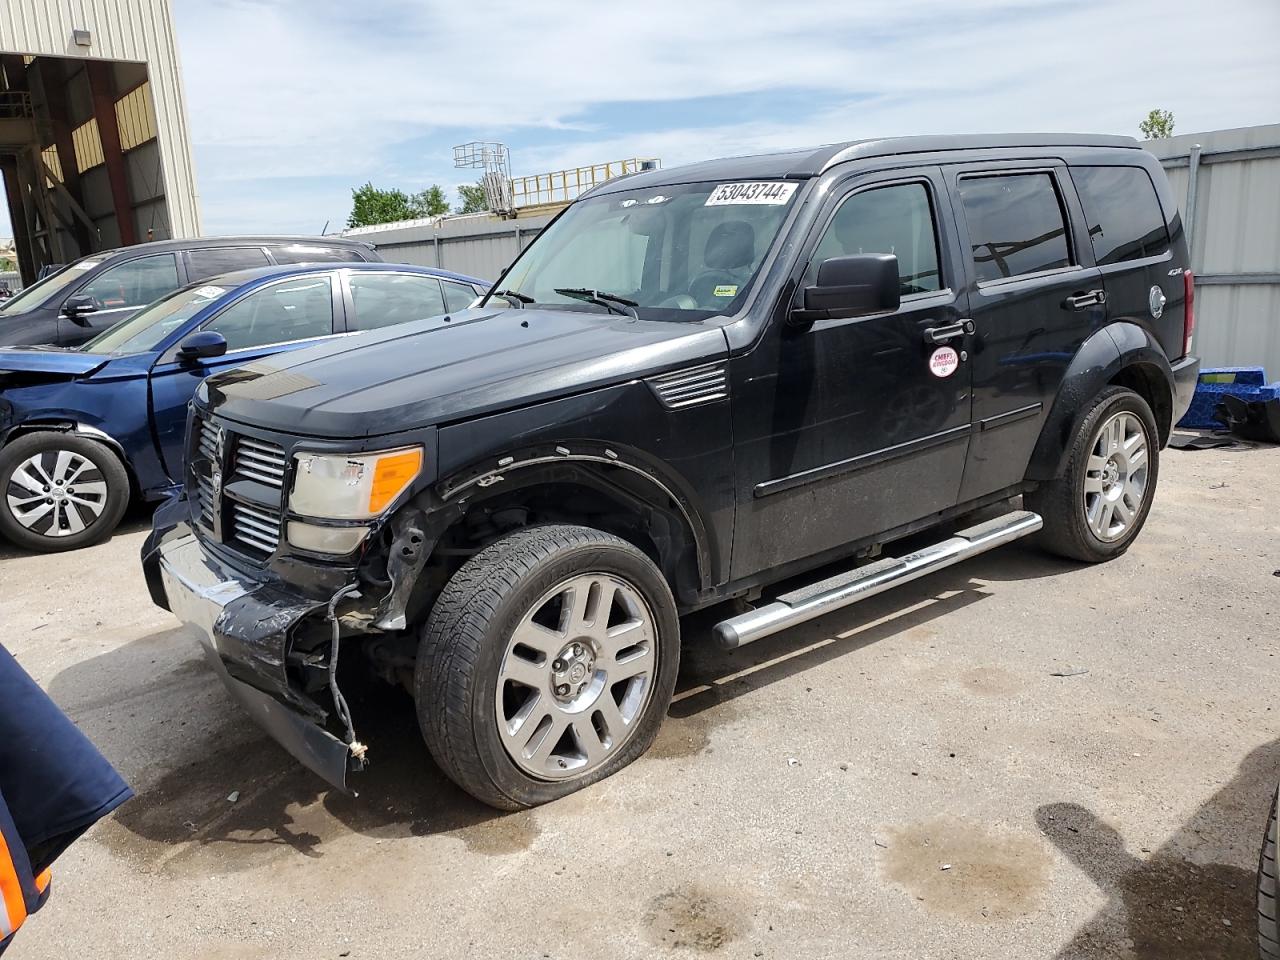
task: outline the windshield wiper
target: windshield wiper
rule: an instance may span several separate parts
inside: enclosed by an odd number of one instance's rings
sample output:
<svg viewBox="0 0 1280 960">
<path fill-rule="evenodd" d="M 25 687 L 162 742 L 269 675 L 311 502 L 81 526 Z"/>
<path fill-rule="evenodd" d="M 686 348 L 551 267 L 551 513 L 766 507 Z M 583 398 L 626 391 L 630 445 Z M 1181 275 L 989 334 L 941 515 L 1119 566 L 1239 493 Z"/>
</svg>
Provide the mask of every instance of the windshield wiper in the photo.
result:
<svg viewBox="0 0 1280 960">
<path fill-rule="evenodd" d="M 535 302 L 534 298 L 525 294 L 510 290 L 502 291 L 491 291 L 490 295 L 499 297 L 507 301 L 512 307 L 516 308 L 523 309 L 526 304 L 530 304 Z"/>
<path fill-rule="evenodd" d="M 636 301 L 630 300 L 617 295 L 588 288 L 555 288 L 554 293 L 602 306 L 614 313 L 628 316 L 633 319 L 639 319 L 637 312 L 634 308 L 639 305 Z"/>
</svg>

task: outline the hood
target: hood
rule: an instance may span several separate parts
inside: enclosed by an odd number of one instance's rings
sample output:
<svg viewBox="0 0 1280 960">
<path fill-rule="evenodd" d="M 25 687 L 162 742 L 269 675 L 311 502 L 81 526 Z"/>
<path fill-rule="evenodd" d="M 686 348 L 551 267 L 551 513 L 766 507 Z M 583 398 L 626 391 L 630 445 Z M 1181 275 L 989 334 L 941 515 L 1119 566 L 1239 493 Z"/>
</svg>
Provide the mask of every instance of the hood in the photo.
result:
<svg viewBox="0 0 1280 960">
<path fill-rule="evenodd" d="M 300 435 L 349 439 L 398 432 L 548 399 L 723 356 L 728 351 L 722 330 L 699 323 L 643 321 L 597 311 L 526 309 L 473 309 L 452 314 L 449 320 L 434 318 L 334 340 L 323 346 L 278 355 L 208 379 L 209 406 L 228 419 Z"/>
<path fill-rule="evenodd" d="M 111 357 L 104 355 L 91 354 L 76 350 L 51 346 L 16 346 L 0 348 L 0 372 L 26 372 L 59 374 L 71 377 L 91 374 L 103 366 Z"/>
</svg>

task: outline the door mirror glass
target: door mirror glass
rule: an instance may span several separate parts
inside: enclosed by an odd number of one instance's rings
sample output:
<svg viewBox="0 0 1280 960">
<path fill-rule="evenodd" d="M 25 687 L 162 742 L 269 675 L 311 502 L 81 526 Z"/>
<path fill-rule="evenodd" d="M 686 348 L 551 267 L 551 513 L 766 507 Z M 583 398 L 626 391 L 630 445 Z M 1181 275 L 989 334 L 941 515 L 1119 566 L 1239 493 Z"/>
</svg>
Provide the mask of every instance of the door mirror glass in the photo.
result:
<svg viewBox="0 0 1280 960">
<path fill-rule="evenodd" d="M 98 305 L 92 297 L 81 294 L 70 297 L 64 304 L 63 311 L 67 317 L 77 322 L 82 322 L 82 316 L 98 311 Z"/>
<path fill-rule="evenodd" d="M 820 263 L 815 283 L 804 288 L 804 309 L 796 312 L 800 320 L 854 317 L 898 310 L 901 300 L 901 287 L 898 270 L 898 258 L 892 254 L 858 254 L 828 258 Z"/>
<path fill-rule="evenodd" d="M 227 352 L 228 342 L 222 334 L 212 330 L 204 330 L 191 335 L 182 341 L 177 354 L 179 362 L 190 363 L 196 363 L 202 360 L 222 356 Z"/>
</svg>

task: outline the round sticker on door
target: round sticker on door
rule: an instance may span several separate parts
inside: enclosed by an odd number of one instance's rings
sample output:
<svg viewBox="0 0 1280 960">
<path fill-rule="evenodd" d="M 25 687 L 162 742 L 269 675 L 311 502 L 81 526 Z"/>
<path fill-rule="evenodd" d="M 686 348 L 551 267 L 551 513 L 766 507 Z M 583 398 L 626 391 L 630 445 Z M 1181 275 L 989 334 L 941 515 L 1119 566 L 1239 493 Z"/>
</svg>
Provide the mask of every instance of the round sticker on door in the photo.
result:
<svg viewBox="0 0 1280 960">
<path fill-rule="evenodd" d="M 942 378 L 951 376 L 959 367 L 960 359 L 955 349 L 948 346 L 942 346 L 933 351 L 929 359 L 929 370 L 935 376 Z"/>
</svg>

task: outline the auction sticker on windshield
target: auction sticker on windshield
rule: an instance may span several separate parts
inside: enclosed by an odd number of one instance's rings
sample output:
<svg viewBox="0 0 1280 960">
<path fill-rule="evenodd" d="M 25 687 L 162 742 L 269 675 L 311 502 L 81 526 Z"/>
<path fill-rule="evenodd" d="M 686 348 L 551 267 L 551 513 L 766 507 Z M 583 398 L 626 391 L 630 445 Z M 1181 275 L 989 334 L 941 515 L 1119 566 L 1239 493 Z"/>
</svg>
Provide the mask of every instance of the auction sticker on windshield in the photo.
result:
<svg viewBox="0 0 1280 960">
<path fill-rule="evenodd" d="M 793 182 L 774 182 L 738 182 L 717 185 L 705 202 L 704 206 L 754 204 L 759 205 L 782 205 L 788 203 L 798 185 Z"/>
<path fill-rule="evenodd" d="M 201 287 L 194 291 L 194 297 L 201 299 L 213 299 L 218 297 L 225 293 L 227 289 L 217 286 L 209 285 Z"/>
</svg>

